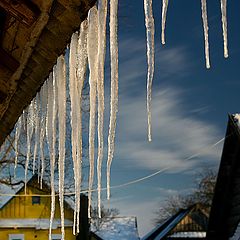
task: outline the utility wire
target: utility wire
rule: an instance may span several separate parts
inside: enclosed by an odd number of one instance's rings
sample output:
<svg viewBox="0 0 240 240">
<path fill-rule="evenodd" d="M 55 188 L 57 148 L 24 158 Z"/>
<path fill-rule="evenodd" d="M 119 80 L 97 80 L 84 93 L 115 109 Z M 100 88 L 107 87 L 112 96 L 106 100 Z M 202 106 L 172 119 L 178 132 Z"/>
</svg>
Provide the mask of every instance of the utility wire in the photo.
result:
<svg viewBox="0 0 240 240">
<path fill-rule="evenodd" d="M 172 168 L 173 167 L 167 167 L 148 175 L 131 181 L 121 184 L 109 187 L 112 189 L 115 189 L 124 187 L 141 182 L 151 178 L 164 172 Z M 183 160 L 183 161 L 187 161 L 192 159 L 200 155 L 207 150 L 214 148 L 216 146 L 222 142 L 231 135 L 227 135 L 229 136 L 224 137 L 215 143 L 209 146 L 203 148 L 199 150 L 199 152 L 188 157 L 184 159 Z M 32 197 L 36 196 L 45 197 L 49 197 L 52 195 L 48 194 L 30 194 L 32 195 L 24 194 L 20 195 L 12 194 L 4 194 L 0 193 L 0 196 L 17 197 Z M 75 192 L 65 192 L 64 196 L 70 196 L 75 195 Z M 89 191 L 90 190 L 82 190 L 81 193 L 88 193 Z M 102 190 L 100 191 L 105 191 L 108 189 L 105 187 L 100 189 Z M 95 192 L 99 190 L 98 189 L 93 189 L 90 191 Z M 55 194 L 55 196 L 59 196 L 59 194 Z"/>
</svg>

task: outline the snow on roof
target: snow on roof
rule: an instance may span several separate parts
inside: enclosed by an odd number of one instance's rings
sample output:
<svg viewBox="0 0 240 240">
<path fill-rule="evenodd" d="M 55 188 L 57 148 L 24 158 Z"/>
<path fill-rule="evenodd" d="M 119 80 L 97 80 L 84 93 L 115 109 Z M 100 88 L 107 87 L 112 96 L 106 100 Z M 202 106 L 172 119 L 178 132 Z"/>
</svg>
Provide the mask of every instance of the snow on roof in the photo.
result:
<svg viewBox="0 0 240 240">
<path fill-rule="evenodd" d="M 74 200 L 70 197 L 69 196 L 65 196 L 64 199 L 64 200 L 69 206 L 73 211 L 75 208 L 75 204 Z"/>
<path fill-rule="evenodd" d="M 169 237 L 180 238 L 205 238 L 206 236 L 206 232 L 177 232 L 173 234 Z"/>
<path fill-rule="evenodd" d="M 15 194 L 19 191 L 21 190 L 24 185 L 23 183 L 22 183 L 17 186 L 10 186 L 3 184 L 0 185 L 0 193 L 3 194 Z M 1 196 L 0 194 L 0 209 L 9 201 L 14 197 L 11 196 Z"/>
<path fill-rule="evenodd" d="M 180 221 L 184 218 L 189 211 L 191 209 L 185 209 L 187 210 L 182 210 L 178 213 L 175 215 L 171 217 L 161 224 L 157 225 L 154 229 L 143 237 L 142 240 L 155 239 L 161 239 L 165 237 Z M 158 232 L 160 233 L 157 233 Z"/>
<path fill-rule="evenodd" d="M 30 219 L 10 218 L 12 219 L 0 219 L 0 228 L 26 228 L 45 229 L 49 229 L 50 223 L 49 217 L 48 219 L 38 218 Z M 54 219 L 52 227 L 54 229 L 61 227 L 61 219 Z M 64 226 L 67 227 L 71 227 L 73 226 L 73 222 L 71 220 L 65 219 L 64 222 Z"/>
<path fill-rule="evenodd" d="M 228 239 L 230 240 L 239 240 L 240 238 L 240 222 L 236 228 L 235 232 L 231 238 Z"/>
<path fill-rule="evenodd" d="M 239 128 L 240 126 L 240 113 L 235 113 L 237 114 L 232 114 L 233 117 Z"/>
<path fill-rule="evenodd" d="M 116 217 L 114 218 L 110 218 L 105 221 L 101 224 L 100 229 L 96 230 L 93 226 L 91 226 L 91 230 L 100 237 L 105 240 L 138 240 L 140 239 L 138 234 L 136 217 Z"/>
</svg>

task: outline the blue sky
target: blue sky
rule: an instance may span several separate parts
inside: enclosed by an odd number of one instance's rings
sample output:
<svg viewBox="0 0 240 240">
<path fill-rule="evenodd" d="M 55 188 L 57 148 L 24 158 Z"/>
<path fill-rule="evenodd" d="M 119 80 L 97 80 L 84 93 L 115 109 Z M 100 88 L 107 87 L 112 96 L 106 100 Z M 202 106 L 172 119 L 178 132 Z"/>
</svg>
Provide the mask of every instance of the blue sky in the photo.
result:
<svg viewBox="0 0 240 240">
<path fill-rule="evenodd" d="M 139 232 L 141 236 L 152 229 L 157 208 L 163 204 L 166 197 L 177 194 L 191 192 L 195 184 L 196 173 L 207 167 L 217 168 L 220 162 L 222 143 L 213 148 L 208 148 L 224 137 L 228 118 L 227 114 L 239 112 L 240 62 L 240 32 L 239 27 L 240 17 L 239 13 L 240 1 L 228 1 L 228 22 L 229 58 L 224 60 L 220 5 L 220 0 L 208 0 L 208 6 L 210 57 L 211 69 L 205 69 L 204 42 L 201 14 L 201 2 L 190 0 L 170 0 L 167 16 L 166 35 L 166 46 L 161 45 L 160 41 L 161 23 L 161 1 L 153 0 L 153 7 L 155 22 L 155 72 L 153 84 L 152 111 L 152 143 L 147 142 L 146 84 L 147 67 L 146 50 L 146 41 L 143 5 L 143 0 L 132 0 L 127 3 L 119 0 L 119 109 L 117 123 L 115 155 L 113 161 L 111 174 L 112 186 L 117 185 L 140 178 L 166 168 L 169 169 L 156 176 L 136 184 L 112 190 L 112 197 L 110 202 L 105 201 L 106 195 L 102 194 L 105 207 L 115 207 L 119 209 L 121 215 L 127 215 L 137 216 Z M 105 163 L 107 156 L 107 138 L 109 118 L 110 72 L 108 51 L 106 62 L 106 76 L 105 89 L 106 93 L 105 130 Z M 103 171 L 103 183 L 105 187 L 105 167 Z M 195 154 L 200 154 L 196 157 L 188 160 L 186 159 Z M 87 135 L 87 122 L 85 117 L 86 127 L 83 132 Z M 87 137 L 84 135 L 85 146 L 87 147 Z M 87 180 L 87 171 L 85 176 Z"/>
<path fill-rule="evenodd" d="M 146 89 L 146 76 L 147 72 L 145 32 L 143 9 L 143 1 L 133 0 L 128 3 L 120 0 L 119 9 L 119 110 L 117 124 L 116 149 L 112 167 L 112 185 L 120 184 L 152 173 L 169 166 L 169 170 L 143 182 L 120 189 L 113 189 L 112 194 L 112 201 L 103 203 L 107 206 L 120 208 L 121 215 L 137 215 L 140 235 L 143 235 L 153 227 L 152 221 L 155 216 L 154 213 L 167 196 L 184 192 L 189 193 L 194 186 L 194 180 L 195 174 L 205 167 L 218 167 L 220 160 L 222 144 L 210 149 L 205 149 L 224 137 L 227 123 L 227 114 L 239 112 L 239 83 L 240 70 L 239 66 L 240 52 L 239 10 L 240 1 L 228 1 L 228 22 L 229 58 L 224 60 L 220 5 L 220 0 L 208 1 L 209 36 L 211 69 L 207 70 L 205 66 L 204 43 L 200 1 L 184 0 L 176 0 L 170 1 L 167 15 L 166 38 L 166 45 L 162 46 L 160 42 L 161 10 L 161 1 L 153 1 L 153 7 L 155 22 L 155 72 L 153 86 L 153 102 L 152 107 L 153 139 L 151 143 L 147 142 Z M 107 68 L 106 77 L 106 96 L 110 96 L 109 83 L 109 68 Z M 187 161 L 183 159 L 200 152 L 202 155 Z M 106 112 L 109 111 L 109 97 L 106 97 Z M 106 123 L 110 117 L 106 113 Z"/>
</svg>

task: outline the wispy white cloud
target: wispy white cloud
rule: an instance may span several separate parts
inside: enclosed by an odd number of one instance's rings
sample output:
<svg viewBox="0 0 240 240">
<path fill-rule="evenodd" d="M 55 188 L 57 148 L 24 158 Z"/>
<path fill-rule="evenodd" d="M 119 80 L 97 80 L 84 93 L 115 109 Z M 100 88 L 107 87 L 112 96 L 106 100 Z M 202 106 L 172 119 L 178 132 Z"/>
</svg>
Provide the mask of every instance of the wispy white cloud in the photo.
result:
<svg viewBox="0 0 240 240">
<path fill-rule="evenodd" d="M 162 197 L 176 196 L 180 194 L 182 195 L 183 194 L 188 194 L 192 192 L 193 192 L 194 188 L 187 188 L 183 190 L 182 189 L 180 193 L 179 190 L 171 188 L 158 187 L 158 188 L 155 189 L 160 193 L 158 194 Z"/>
<path fill-rule="evenodd" d="M 191 173 L 206 164 L 218 164 L 220 157 L 220 152 L 221 146 L 214 148 L 207 148 L 222 137 L 214 123 L 212 123 L 199 117 L 211 110 L 208 106 L 194 106 L 189 103 L 187 108 L 184 103 L 186 102 L 185 90 L 169 83 L 168 86 L 161 86 L 160 90 L 156 88 L 157 81 L 165 79 L 170 81 L 173 77 L 181 78 L 187 76 L 188 72 L 191 67 L 187 63 L 188 54 L 185 47 L 181 46 L 173 48 L 162 48 L 156 47 L 156 67 L 161 70 L 155 72 L 155 76 L 153 89 L 152 116 L 153 142 L 147 143 L 147 136 L 146 95 L 145 89 L 146 83 L 146 70 L 147 72 L 145 41 L 137 39 L 128 39 L 121 42 L 120 61 L 119 111 L 117 122 L 116 144 L 114 157 L 113 172 L 128 168 L 127 172 L 131 172 L 132 168 L 131 178 L 135 178 L 135 172 L 140 169 L 149 173 L 149 169 L 155 171 L 168 167 L 171 173 L 187 174 Z M 167 188 L 163 183 L 159 183 L 159 187 L 153 190 L 154 185 L 150 188 L 142 182 L 140 191 L 136 188 L 127 189 L 121 193 L 120 191 L 116 193 L 120 199 L 122 194 L 129 196 L 120 201 L 115 201 L 113 205 L 117 207 L 121 210 L 121 215 L 137 215 L 140 233 L 141 235 L 151 230 L 154 213 L 159 205 L 160 200 L 164 201 L 165 197 L 177 193 L 179 188 Z M 202 153 L 197 157 L 189 160 L 185 160 L 190 156 L 197 153 Z M 109 112 L 109 99 L 106 99 L 106 112 Z M 187 191 L 191 191 L 189 183 Z M 105 114 L 106 119 L 109 119 L 109 115 Z M 138 195 L 135 199 L 134 194 Z"/>
<path fill-rule="evenodd" d="M 214 143 L 219 140 L 220 136 L 216 127 L 211 123 L 198 119 L 187 111 L 179 99 L 182 98 L 181 93 L 173 87 L 158 91 L 153 97 L 153 105 L 152 109 L 153 123 L 153 141 L 148 144 L 146 137 L 146 131 L 147 127 L 146 118 L 145 101 L 144 96 L 130 97 L 122 97 L 121 110 L 119 114 L 119 132 L 118 130 L 119 139 L 117 147 L 119 155 L 117 157 L 125 160 L 130 165 L 146 168 L 154 170 L 163 168 L 170 167 L 172 171 L 176 172 L 190 169 L 194 167 L 199 167 L 206 162 L 212 162 L 219 158 L 219 148 L 208 148 Z M 185 160 L 190 156 L 200 152 L 200 157 L 189 160 Z"/>
<path fill-rule="evenodd" d="M 153 126 L 153 142 L 147 143 L 147 125 L 145 91 L 146 73 L 145 42 L 137 39 L 129 39 L 122 42 L 121 46 L 124 51 L 122 51 L 120 69 L 120 96 L 117 141 L 115 159 L 122 159 L 126 164 L 126 166 L 136 166 L 140 168 L 155 170 L 167 167 L 170 167 L 172 172 L 180 172 L 201 166 L 206 163 L 213 162 L 219 160 L 220 148 L 208 149 L 204 149 L 217 141 L 221 137 L 215 125 L 197 118 L 199 111 L 209 110 L 209 106 L 197 106 L 192 109 L 185 107 L 184 102 L 184 98 L 185 90 L 178 87 L 169 85 L 161 88 L 160 90 L 153 87 L 152 122 Z M 184 76 L 187 72 L 188 67 L 186 63 L 187 56 L 185 46 L 161 49 L 156 47 L 156 65 L 160 65 L 162 69 L 160 72 L 161 78 L 171 78 L 173 75 Z M 201 150 L 201 156 L 190 160 L 185 160 L 190 156 L 200 152 Z M 159 77 L 155 72 L 157 81 Z M 161 55 L 161 59 L 157 57 Z"/>
<path fill-rule="evenodd" d="M 146 79 L 147 67 L 146 48 L 146 44 L 144 39 L 129 38 L 131 39 L 126 39 L 120 43 L 120 80 L 123 84 L 121 86 L 120 92 L 124 91 L 126 87 L 134 87 L 139 88 L 139 84 L 145 85 Z M 189 58 L 188 53 L 186 46 L 174 46 L 176 47 L 163 46 L 156 41 L 155 46 L 155 74 L 154 79 L 170 79 L 177 76 L 178 79 L 188 75 L 191 67 L 190 61 L 187 59 Z"/>
</svg>

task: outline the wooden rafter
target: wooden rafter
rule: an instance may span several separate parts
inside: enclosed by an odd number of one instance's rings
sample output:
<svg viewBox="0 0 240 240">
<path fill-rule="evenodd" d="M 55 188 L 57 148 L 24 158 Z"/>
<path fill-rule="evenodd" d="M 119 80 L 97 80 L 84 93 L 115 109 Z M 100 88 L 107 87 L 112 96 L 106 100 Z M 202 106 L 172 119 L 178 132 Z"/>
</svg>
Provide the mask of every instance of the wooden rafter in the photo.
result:
<svg viewBox="0 0 240 240">
<path fill-rule="evenodd" d="M 39 10 L 33 3 L 28 0 L 0 0 L 0 7 L 2 8 L 11 15 L 19 21 L 24 24 L 28 26 L 31 26 L 35 20 L 36 20 L 39 15 L 40 11 Z"/>
<path fill-rule="evenodd" d="M 6 19 L 6 12 L 5 11 L 1 11 L 0 9 L 0 46 L 1 44 L 3 36 L 4 28 L 4 27 Z"/>
<path fill-rule="evenodd" d="M 3 65 L 13 72 L 15 72 L 19 65 L 19 62 L 15 59 L 2 48 L 0 46 L 0 65 Z"/>
</svg>

